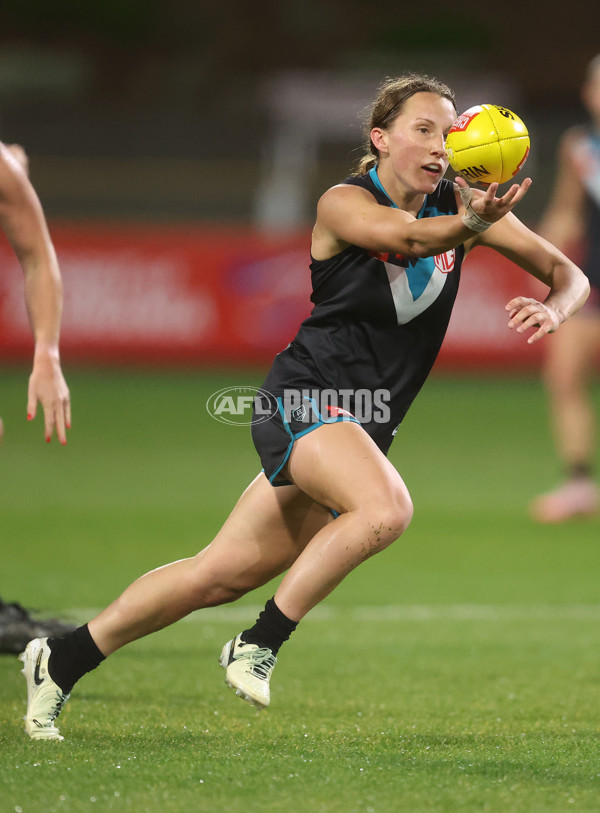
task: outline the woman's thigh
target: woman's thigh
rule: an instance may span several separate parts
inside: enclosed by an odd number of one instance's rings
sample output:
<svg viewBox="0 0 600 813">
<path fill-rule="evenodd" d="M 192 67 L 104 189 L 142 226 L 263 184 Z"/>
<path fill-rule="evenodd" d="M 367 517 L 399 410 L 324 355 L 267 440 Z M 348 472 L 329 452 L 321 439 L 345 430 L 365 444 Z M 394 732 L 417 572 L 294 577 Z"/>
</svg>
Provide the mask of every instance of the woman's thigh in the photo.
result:
<svg viewBox="0 0 600 813">
<path fill-rule="evenodd" d="M 333 519 L 331 511 L 310 497 L 295 485 L 273 487 L 262 472 L 252 482 L 243 493 L 226 521 L 210 545 L 198 555 L 204 574 L 219 581 L 240 582 L 244 590 L 252 589 L 286 570 L 295 560 L 315 534 Z"/>
<path fill-rule="evenodd" d="M 410 512 L 412 507 L 409 493 L 399 473 L 362 427 L 354 422 L 341 422 L 322 426 L 296 441 L 287 466 L 287 474 L 294 483 L 317 502 L 330 508 L 341 514 L 368 505 L 386 505 Z"/>
</svg>

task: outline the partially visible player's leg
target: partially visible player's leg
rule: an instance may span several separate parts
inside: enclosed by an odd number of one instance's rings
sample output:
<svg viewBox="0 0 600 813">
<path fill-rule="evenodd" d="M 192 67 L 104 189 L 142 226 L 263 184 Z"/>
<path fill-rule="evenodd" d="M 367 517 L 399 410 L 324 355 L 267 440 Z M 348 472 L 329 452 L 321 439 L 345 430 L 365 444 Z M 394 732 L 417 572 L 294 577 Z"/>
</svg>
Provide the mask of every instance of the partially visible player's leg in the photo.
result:
<svg viewBox="0 0 600 813">
<path fill-rule="evenodd" d="M 0 596 L 0 652 L 5 653 L 19 654 L 23 651 L 29 641 L 35 638 L 63 635 L 77 628 L 74 624 L 54 618 L 45 618 L 33 617 L 27 609 L 17 602 L 5 603 Z"/>
<path fill-rule="evenodd" d="M 551 416 L 558 453 L 566 466 L 591 465 L 594 449 L 596 418 L 590 396 L 590 377 L 595 359 L 600 349 L 600 311 L 595 315 L 579 314 L 561 326 L 561 332 L 552 338 L 544 373 L 544 377 L 550 400 Z"/>
<path fill-rule="evenodd" d="M 550 417 L 556 449 L 564 467 L 565 482 L 556 489 L 537 498 L 531 505 L 531 515 L 540 522 L 561 522 L 576 516 L 594 514 L 600 506 L 600 492 L 593 476 L 596 432 L 596 416 L 590 393 L 590 376 L 600 348 L 600 314 L 598 310 L 586 309 L 563 324 L 557 336 L 550 339 L 544 366 L 544 379 L 550 403 Z"/>
</svg>

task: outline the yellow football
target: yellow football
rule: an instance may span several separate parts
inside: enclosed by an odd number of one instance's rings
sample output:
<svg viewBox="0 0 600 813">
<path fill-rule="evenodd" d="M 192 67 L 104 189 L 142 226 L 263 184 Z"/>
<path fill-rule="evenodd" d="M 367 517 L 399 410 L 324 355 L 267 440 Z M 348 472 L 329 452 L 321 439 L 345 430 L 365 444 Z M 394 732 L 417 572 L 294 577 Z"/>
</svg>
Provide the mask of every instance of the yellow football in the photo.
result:
<svg viewBox="0 0 600 813">
<path fill-rule="evenodd" d="M 523 121 L 514 113 L 506 108 L 490 104 L 484 104 L 470 107 L 456 119 L 451 128 L 446 139 L 446 152 L 451 168 L 468 182 L 480 182 L 487 184 L 495 182 L 502 183 L 514 177 L 524 165 L 530 151 L 530 141 L 528 131 Z"/>
</svg>

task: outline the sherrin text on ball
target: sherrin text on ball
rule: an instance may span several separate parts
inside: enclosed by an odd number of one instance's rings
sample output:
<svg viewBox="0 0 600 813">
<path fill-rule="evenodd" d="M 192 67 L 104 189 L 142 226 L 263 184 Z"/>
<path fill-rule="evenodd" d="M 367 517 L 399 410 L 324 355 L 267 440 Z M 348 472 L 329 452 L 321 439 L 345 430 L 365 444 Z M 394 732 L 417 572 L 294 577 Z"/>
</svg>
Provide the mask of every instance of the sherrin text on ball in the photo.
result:
<svg viewBox="0 0 600 813">
<path fill-rule="evenodd" d="M 524 122 L 514 113 L 506 108 L 490 104 L 484 104 L 471 107 L 459 116 L 453 124 L 446 139 L 446 152 L 451 168 L 468 182 L 503 183 L 514 177 L 524 165 L 530 151 L 530 138 Z"/>
</svg>

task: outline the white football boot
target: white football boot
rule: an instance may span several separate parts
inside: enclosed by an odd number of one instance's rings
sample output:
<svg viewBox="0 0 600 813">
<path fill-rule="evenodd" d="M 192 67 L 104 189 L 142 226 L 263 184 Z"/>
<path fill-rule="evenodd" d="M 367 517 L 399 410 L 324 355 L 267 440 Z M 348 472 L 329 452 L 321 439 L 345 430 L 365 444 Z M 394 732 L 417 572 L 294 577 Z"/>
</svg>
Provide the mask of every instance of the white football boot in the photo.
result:
<svg viewBox="0 0 600 813">
<path fill-rule="evenodd" d="M 269 648 L 261 648 L 255 644 L 244 643 L 239 635 L 224 645 L 219 660 L 220 665 L 226 670 L 225 681 L 228 686 L 235 690 L 236 694 L 260 710 L 270 706 L 270 677 L 277 660 Z"/>
<path fill-rule="evenodd" d="M 63 693 L 59 686 L 53 681 L 48 672 L 48 660 L 51 650 L 47 643 L 48 638 L 38 638 L 29 642 L 24 651 L 18 656 L 24 665 L 21 671 L 27 682 L 27 712 L 25 718 L 25 731 L 32 739 L 63 740 L 58 728 L 54 726 L 54 721 L 59 714 L 70 695 Z"/>
</svg>

